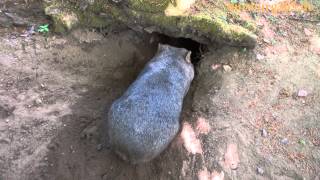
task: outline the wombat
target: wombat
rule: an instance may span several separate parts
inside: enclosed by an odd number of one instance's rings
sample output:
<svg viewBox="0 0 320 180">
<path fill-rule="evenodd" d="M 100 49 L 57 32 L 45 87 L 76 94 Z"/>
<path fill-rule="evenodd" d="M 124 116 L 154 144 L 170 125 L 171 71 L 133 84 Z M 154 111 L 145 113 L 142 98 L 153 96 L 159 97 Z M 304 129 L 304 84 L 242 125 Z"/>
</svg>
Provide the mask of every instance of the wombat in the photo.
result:
<svg viewBox="0 0 320 180">
<path fill-rule="evenodd" d="M 135 164 L 150 161 L 162 152 L 166 148 L 176 135 L 179 130 L 180 125 L 179 120 L 184 98 L 194 77 L 194 68 L 190 61 L 190 56 L 191 52 L 183 48 L 178 48 L 167 45 L 159 44 L 158 50 L 156 54 L 144 68 L 137 78 L 120 98 L 114 101 L 108 113 L 108 119 L 106 124 L 109 144 L 112 149 L 123 159 Z"/>
</svg>

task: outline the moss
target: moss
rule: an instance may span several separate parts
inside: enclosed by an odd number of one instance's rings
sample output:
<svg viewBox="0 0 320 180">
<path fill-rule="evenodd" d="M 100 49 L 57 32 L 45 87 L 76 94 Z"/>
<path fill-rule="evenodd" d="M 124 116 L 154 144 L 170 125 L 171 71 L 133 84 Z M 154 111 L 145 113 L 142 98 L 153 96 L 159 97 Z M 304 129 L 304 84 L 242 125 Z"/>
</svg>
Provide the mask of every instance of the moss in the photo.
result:
<svg viewBox="0 0 320 180">
<path fill-rule="evenodd" d="M 143 0 L 132 0 L 128 1 L 129 5 L 128 7 L 106 3 L 106 0 L 96 0 L 94 4 L 90 5 L 85 11 L 70 6 L 64 4 L 64 8 L 56 8 L 61 12 L 53 13 L 49 13 L 48 9 L 46 13 L 52 16 L 55 22 L 56 31 L 68 30 L 77 25 L 93 27 L 105 27 L 111 25 L 116 21 L 120 21 L 128 25 L 133 25 L 135 24 L 143 27 L 156 26 L 158 31 L 172 36 L 187 37 L 202 41 L 202 39 L 221 42 L 233 45 L 255 45 L 256 36 L 247 29 L 251 30 L 253 26 L 249 23 L 243 27 L 235 24 L 230 24 L 227 19 L 227 13 L 224 11 L 216 7 L 212 7 L 207 11 L 197 11 L 199 12 L 184 15 L 168 16 L 165 15 L 165 9 L 171 1 L 169 0 L 153 0 L 149 1 Z M 77 17 L 77 22 L 67 22 L 65 19 L 66 14 L 72 14 L 72 17 Z M 103 17 L 98 14 L 103 13 L 108 17 Z M 54 6 L 49 6 L 52 10 Z"/>
<path fill-rule="evenodd" d="M 152 13 L 163 12 L 168 6 L 171 2 L 171 1 L 174 2 L 173 0 L 129 0 L 128 2 L 130 10 L 131 9 L 137 11 L 147 12 Z"/>
<path fill-rule="evenodd" d="M 84 26 L 98 28 L 105 27 L 111 24 L 113 22 L 109 19 L 107 19 L 90 12 L 79 12 L 78 17 L 79 15 L 79 20 L 81 25 Z"/>
<path fill-rule="evenodd" d="M 70 30 L 79 24 L 79 20 L 77 15 L 74 12 L 64 8 L 56 4 L 55 4 L 45 8 L 45 13 L 53 18 L 54 24 L 54 31 L 57 32 L 64 32 Z"/>
<path fill-rule="evenodd" d="M 244 41 L 248 41 L 248 39 L 252 39 L 254 42 L 255 37 L 251 32 L 244 28 L 240 26 L 229 24 L 221 18 L 212 18 L 210 14 L 202 13 L 196 14 L 192 16 L 166 16 L 163 14 L 148 13 L 144 13 L 133 11 L 129 11 L 131 12 L 130 16 L 132 16 L 138 19 L 143 19 L 149 25 L 154 25 L 158 26 L 162 29 L 166 29 L 173 32 L 177 31 L 178 34 L 183 34 L 178 31 L 183 31 L 183 33 L 197 33 L 200 35 L 205 35 L 213 40 L 228 42 L 228 41 L 240 44 Z"/>
</svg>

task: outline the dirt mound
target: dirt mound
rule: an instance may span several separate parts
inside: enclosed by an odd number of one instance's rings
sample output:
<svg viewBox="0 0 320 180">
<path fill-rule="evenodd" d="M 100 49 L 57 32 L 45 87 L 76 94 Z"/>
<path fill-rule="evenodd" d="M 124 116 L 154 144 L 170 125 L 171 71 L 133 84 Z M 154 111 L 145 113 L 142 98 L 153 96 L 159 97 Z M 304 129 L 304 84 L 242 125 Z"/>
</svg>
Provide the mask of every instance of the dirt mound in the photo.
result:
<svg viewBox="0 0 320 180">
<path fill-rule="evenodd" d="M 0 27 L 0 179 L 16 180 L 35 179 L 80 179 L 89 180 L 104 179 L 201 179 L 318 179 L 320 170 L 320 122 L 320 91 L 319 30 L 315 24 L 277 19 L 278 22 L 260 17 L 259 22 L 263 25 L 261 41 L 256 49 L 251 50 L 228 47 L 208 47 L 210 51 L 202 55 L 201 59 L 196 65 L 196 75 L 185 101 L 181 121 L 181 131 L 166 151 L 150 163 L 132 166 L 120 160 L 103 144 L 104 131 L 101 124 L 111 103 L 123 93 L 155 52 L 158 43 L 148 35 L 137 33 L 129 30 L 118 32 L 100 33 L 94 30 L 77 30 L 67 35 L 61 36 L 52 34 L 47 37 L 37 34 L 24 34 L 28 27 Z"/>
</svg>

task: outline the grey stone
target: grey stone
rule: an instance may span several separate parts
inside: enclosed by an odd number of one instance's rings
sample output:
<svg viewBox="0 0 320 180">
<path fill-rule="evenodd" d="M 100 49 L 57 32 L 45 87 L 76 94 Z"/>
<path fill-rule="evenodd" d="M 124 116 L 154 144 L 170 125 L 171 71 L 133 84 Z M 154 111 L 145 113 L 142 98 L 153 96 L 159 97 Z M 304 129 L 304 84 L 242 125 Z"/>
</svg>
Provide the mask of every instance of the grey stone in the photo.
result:
<svg viewBox="0 0 320 180">
<path fill-rule="evenodd" d="M 257 167 L 257 172 L 259 175 L 263 175 L 264 174 L 264 170 L 260 167 Z"/>
<path fill-rule="evenodd" d="M 267 137 L 268 134 L 266 129 L 264 128 L 262 129 L 261 130 L 261 136 L 263 137 Z"/>
<path fill-rule="evenodd" d="M 289 142 L 290 141 L 286 138 L 283 138 L 280 142 L 285 145 L 287 145 Z"/>
</svg>

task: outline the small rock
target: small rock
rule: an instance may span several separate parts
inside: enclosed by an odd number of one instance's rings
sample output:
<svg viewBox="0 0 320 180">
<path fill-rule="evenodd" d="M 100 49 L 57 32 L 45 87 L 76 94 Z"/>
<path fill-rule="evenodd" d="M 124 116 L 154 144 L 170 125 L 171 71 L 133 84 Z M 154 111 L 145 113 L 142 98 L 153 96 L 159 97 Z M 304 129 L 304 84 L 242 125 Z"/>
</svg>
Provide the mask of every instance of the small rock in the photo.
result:
<svg viewBox="0 0 320 180">
<path fill-rule="evenodd" d="M 24 124 L 21 125 L 21 129 L 22 129 L 26 131 L 28 131 L 30 129 L 28 125 Z"/>
<path fill-rule="evenodd" d="M 96 151 L 101 151 L 103 149 L 103 145 L 102 144 L 98 144 L 96 148 L 98 150 Z"/>
<path fill-rule="evenodd" d="M 232 71 L 232 67 L 228 65 L 223 65 L 223 69 L 225 72 L 229 72 Z"/>
<path fill-rule="evenodd" d="M 260 167 L 257 167 L 257 172 L 259 175 L 263 175 L 264 174 L 264 170 Z"/>
<path fill-rule="evenodd" d="M 298 93 L 298 97 L 306 97 L 308 94 L 309 93 L 305 90 L 299 90 Z"/>
<path fill-rule="evenodd" d="M 256 56 L 257 60 L 263 60 L 264 58 L 264 56 L 260 54 L 257 54 Z"/>
<path fill-rule="evenodd" d="M 262 128 L 264 129 L 261 129 L 261 136 L 263 137 L 267 137 L 268 134 L 266 129 Z"/>
<path fill-rule="evenodd" d="M 53 150 L 57 147 L 53 144 L 48 144 L 47 147 L 48 149 Z"/>
<path fill-rule="evenodd" d="M 280 142 L 285 145 L 287 145 L 289 142 L 290 141 L 286 138 L 283 138 Z"/>
<path fill-rule="evenodd" d="M 271 44 L 271 41 L 267 40 L 269 39 L 264 38 L 263 41 L 268 44 Z"/>
<path fill-rule="evenodd" d="M 35 99 L 34 104 L 37 105 L 41 105 L 42 104 L 42 100 L 40 98 L 36 98 L 38 99 Z"/>
</svg>

